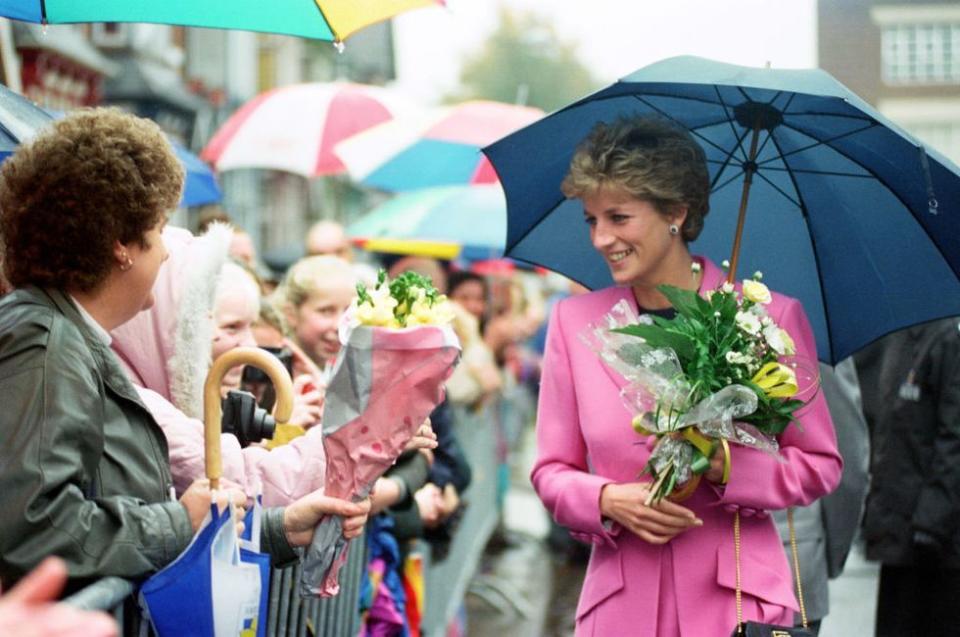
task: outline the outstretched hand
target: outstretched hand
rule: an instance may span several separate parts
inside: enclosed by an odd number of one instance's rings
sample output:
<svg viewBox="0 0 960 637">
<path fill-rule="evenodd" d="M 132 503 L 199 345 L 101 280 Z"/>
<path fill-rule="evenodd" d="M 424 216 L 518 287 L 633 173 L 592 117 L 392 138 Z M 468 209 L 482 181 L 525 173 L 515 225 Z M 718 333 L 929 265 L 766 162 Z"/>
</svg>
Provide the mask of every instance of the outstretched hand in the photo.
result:
<svg viewBox="0 0 960 637">
<path fill-rule="evenodd" d="M 21 637 L 114 637 L 119 634 L 117 625 L 113 619 L 105 613 L 80 610 L 55 601 L 67 580 L 67 567 L 61 559 L 52 556 L 45 560 L 0 599 L 0 634 Z"/>
</svg>

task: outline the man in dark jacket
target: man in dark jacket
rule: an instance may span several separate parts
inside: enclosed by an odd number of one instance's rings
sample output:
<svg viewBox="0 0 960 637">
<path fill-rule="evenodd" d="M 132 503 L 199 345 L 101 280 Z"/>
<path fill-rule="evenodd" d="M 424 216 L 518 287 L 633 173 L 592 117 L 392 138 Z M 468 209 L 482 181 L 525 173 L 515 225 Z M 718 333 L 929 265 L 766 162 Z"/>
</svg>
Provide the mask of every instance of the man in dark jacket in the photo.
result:
<svg viewBox="0 0 960 637">
<path fill-rule="evenodd" d="M 863 525 L 868 558 L 882 562 L 876 629 L 877 636 L 934 635 L 958 635 L 953 606 L 960 597 L 960 321 L 954 317 L 911 328 L 887 337 L 876 360 L 880 365 L 875 405 L 870 410 L 875 417 L 873 436 L 872 481 Z"/>
</svg>

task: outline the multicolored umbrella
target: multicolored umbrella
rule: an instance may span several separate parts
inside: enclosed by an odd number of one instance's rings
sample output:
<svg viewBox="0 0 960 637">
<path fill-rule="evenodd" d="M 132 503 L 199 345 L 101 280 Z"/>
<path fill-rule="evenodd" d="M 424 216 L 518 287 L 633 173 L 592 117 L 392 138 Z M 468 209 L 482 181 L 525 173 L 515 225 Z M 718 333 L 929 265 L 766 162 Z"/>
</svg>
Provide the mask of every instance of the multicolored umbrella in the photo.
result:
<svg viewBox="0 0 960 637">
<path fill-rule="evenodd" d="M 502 255 L 506 236 L 506 203 L 500 184 L 471 186 L 452 186 L 429 188 L 401 194 L 377 207 L 347 228 L 347 234 L 366 250 L 420 255 L 449 259 L 459 257 L 471 260 L 492 258 Z"/>
<path fill-rule="evenodd" d="M 27 22 L 55 24 L 97 22 L 140 22 L 278 33 L 339 42 L 366 26 L 385 20 L 405 11 L 430 5 L 443 4 L 443 0 L 166 0 L 97 0 L 93 2 L 78 2 L 74 0 L 0 0 L 0 16 Z"/>
<path fill-rule="evenodd" d="M 220 171 L 242 168 L 264 168 L 288 171 L 308 178 L 342 173 L 345 167 L 332 151 L 334 144 L 371 127 L 387 121 L 409 108 L 402 99 L 384 88 L 342 82 L 291 85 L 266 91 L 247 102 L 223 124 L 202 152 L 201 157 Z"/>
<path fill-rule="evenodd" d="M 544 113 L 539 109 L 490 101 L 470 101 L 452 107 L 442 108 L 408 117 L 402 117 L 370 129 L 337 145 L 334 151 L 346 166 L 351 177 L 364 185 L 390 191 L 403 191 L 435 186 L 495 183 L 498 177 L 484 156 L 479 152 L 480 148 L 541 118 Z"/>
</svg>

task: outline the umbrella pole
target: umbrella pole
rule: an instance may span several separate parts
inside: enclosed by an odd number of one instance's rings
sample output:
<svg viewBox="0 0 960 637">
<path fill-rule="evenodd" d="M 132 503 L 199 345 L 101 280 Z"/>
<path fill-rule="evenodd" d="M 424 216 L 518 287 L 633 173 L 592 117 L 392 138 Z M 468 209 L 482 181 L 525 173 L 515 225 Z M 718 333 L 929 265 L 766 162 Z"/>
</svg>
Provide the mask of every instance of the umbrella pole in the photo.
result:
<svg viewBox="0 0 960 637">
<path fill-rule="evenodd" d="M 292 382 L 288 373 L 281 362 L 273 355 L 259 348 L 249 347 L 239 347 L 226 352 L 215 360 L 208 373 L 204 386 L 204 417 L 205 471 L 212 491 L 218 489 L 222 471 L 220 436 L 222 413 L 220 389 L 224 375 L 233 367 L 244 364 L 252 364 L 267 373 L 275 388 L 277 398 L 274 416 L 278 424 L 286 423 L 292 414 L 293 400 Z"/>
<path fill-rule="evenodd" d="M 756 124 L 753 129 L 748 160 L 744 168 L 744 179 L 737 223 L 727 278 L 727 282 L 732 284 L 735 280 L 747 207 L 750 189 L 753 180 L 753 176 L 757 169 L 755 160 L 757 155 L 760 127 Z"/>
</svg>

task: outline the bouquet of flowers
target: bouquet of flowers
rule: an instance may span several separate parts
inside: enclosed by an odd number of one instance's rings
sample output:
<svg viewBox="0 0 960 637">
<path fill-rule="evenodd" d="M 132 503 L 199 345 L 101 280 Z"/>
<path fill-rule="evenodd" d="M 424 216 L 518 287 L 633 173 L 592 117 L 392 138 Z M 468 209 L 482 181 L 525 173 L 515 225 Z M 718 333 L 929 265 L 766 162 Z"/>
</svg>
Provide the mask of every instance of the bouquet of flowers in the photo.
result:
<svg viewBox="0 0 960 637">
<path fill-rule="evenodd" d="M 796 363 L 794 341 L 765 311 L 772 298 L 759 273 L 743 283 L 741 295 L 730 282 L 702 297 L 695 292 L 665 285 L 658 288 L 677 311 L 673 319 L 646 315 L 638 318 L 624 300 L 617 304 L 600 324 L 592 324 L 581 337 L 600 355 L 603 361 L 629 381 L 620 394 L 633 415 L 632 425 L 637 434 L 657 436 L 657 443 L 644 469 L 654 480 L 648 504 L 672 495 L 675 500 L 690 494 L 705 471 L 717 446 L 733 442 L 778 455 L 777 437 L 794 421 L 794 413 L 807 402 L 799 397 L 816 388 L 816 373 Z M 690 487 L 675 492 L 679 485 Z"/>
<path fill-rule="evenodd" d="M 459 359 L 460 345 L 450 325 L 453 313 L 446 298 L 438 293 L 428 278 L 407 271 L 390 282 L 382 270 L 372 290 L 361 284 L 357 286 L 357 297 L 340 324 L 341 350 L 333 366 L 326 394 L 322 427 L 327 460 L 325 494 L 338 498 L 359 500 L 367 496 L 374 483 L 396 460 L 422 423 L 444 398 L 443 385 Z M 338 520 L 327 518 L 317 529 L 309 552 L 303 563 L 301 591 L 304 595 L 334 595 L 338 589 L 336 574 L 346 559 L 346 542 L 342 537 Z"/>
</svg>

